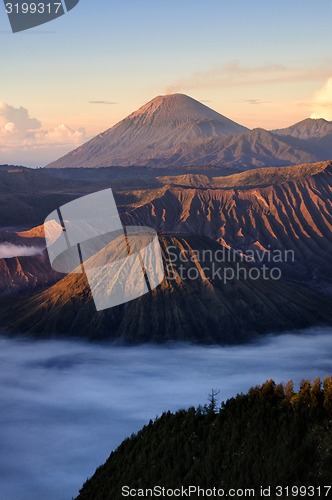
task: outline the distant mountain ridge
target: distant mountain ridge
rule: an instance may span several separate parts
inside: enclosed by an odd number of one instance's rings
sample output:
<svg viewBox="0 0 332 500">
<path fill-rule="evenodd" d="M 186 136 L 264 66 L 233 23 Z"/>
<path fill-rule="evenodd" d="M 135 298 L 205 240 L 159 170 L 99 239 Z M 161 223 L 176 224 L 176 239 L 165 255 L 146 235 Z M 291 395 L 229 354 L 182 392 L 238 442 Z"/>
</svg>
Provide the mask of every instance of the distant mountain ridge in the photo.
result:
<svg viewBox="0 0 332 500">
<path fill-rule="evenodd" d="M 221 166 L 243 170 L 255 167 L 282 166 L 328 160 L 332 159 L 332 123 L 322 119 L 306 119 L 288 128 L 269 131 L 259 128 L 251 130 L 231 120 L 192 98 L 182 94 L 173 94 L 155 98 L 112 127 L 63 157 L 48 165 L 49 168 L 96 168 L 114 166 L 124 167 L 133 166 L 145 166 L 152 167 Z"/>
</svg>

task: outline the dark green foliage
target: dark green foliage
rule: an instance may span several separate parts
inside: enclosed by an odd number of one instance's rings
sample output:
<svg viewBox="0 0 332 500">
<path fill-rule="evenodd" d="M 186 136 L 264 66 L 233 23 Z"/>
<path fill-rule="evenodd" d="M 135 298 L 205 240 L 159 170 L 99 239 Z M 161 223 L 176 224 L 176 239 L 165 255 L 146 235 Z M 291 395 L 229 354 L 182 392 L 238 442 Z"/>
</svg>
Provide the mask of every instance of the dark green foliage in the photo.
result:
<svg viewBox="0 0 332 500">
<path fill-rule="evenodd" d="M 202 408 L 177 411 L 174 415 L 168 412 L 146 426 L 137 434 L 124 441 L 120 446 L 84 485 L 77 500 L 117 500 L 122 498 L 121 487 L 127 485 L 133 488 L 151 488 L 158 484 L 169 488 L 194 485 L 204 488 L 260 488 L 260 486 L 329 485 L 332 479 L 332 376 L 322 383 L 318 378 L 312 384 L 305 379 L 301 384 L 299 392 L 295 393 L 291 381 L 285 386 L 277 385 L 271 380 L 258 387 L 253 388 L 245 395 L 239 395 L 222 404 L 220 410 L 214 412 L 216 391 L 210 395 L 209 404 Z"/>
</svg>

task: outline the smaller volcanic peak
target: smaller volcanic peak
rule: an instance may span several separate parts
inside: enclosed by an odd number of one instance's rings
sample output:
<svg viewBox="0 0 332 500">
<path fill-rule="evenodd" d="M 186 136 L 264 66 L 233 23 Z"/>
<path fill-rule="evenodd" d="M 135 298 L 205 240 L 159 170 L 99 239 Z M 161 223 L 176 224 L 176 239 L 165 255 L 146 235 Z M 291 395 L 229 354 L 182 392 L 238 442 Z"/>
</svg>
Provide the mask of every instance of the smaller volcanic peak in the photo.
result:
<svg viewBox="0 0 332 500">
<path fill-rule="evenodd" d="M 29 239 L 36 238 L 45 238 L 45 229 L 47 233 L 47 238 L 52 242 L 56 240 L 61 234 L 63 230 L 61 226 L 54 220 L 48 221 L 44 224 L 35 227 L 26 231 L 15 233 L 20 237 Z"/>
<path fill-rule="evenodd" d="M 316 139 L 320 139 L 328 135 L 332 134 L 332 122 L 326 120 L 321 118 L 318 119 L 308 118 L 289 127 L 282 129 L 273 130 L 272 133 L 277 135 L 284 136 L 289 136 L 297 138 L 304 140 Z"/>
</svg>

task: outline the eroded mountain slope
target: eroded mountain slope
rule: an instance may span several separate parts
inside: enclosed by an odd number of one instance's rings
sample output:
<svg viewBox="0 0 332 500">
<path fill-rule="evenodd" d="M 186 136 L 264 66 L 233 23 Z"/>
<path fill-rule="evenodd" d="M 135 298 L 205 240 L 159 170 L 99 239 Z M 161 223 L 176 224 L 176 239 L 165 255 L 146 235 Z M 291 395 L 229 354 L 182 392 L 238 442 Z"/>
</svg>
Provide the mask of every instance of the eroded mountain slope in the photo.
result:
<svg viewBox="0 0 332 500">
<path fill-rule="evenodd" d="M 96 313 L 88 283 L 84 275 L 70 274 L 45 291 L 20 301 L 15 301 L 15 316 L 12 309 L 13 302 L 9 300 L 2 304 L 1 319 L 9 332 L 23 332 L 42 337 L 60 335 L 124 341 L 136 343 L 149 341 L 164 342 L 172 340 L 211 343 L 235 343 L 249 340 L 255 335 L 273 331 L 304 327 L 313 324 L 331 322 L 332 316 L 329 299 L 293 282 L 279 280 L 251 277 L 242 271 L 236 276 L 237 264 L 248 271 L 252 265 L 242 262 L 226 249 L 224 259 L 216 258 L 216 252 L 222 248 L 219 244 L 203 237 L 160 237 L 161 242 L 166 278 L 156 290 L 128 303 Z"/>
</svg>

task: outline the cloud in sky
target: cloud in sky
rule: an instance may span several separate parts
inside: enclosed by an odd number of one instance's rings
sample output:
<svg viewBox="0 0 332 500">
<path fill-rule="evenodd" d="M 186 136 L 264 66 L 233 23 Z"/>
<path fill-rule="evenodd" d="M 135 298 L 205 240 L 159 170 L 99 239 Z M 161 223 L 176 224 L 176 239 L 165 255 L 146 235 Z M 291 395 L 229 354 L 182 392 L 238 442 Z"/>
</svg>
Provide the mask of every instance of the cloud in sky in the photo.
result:
<svg viewBox="0 0 332 500">
<path fill-rule="evenodd" d="M 271 103 L 271 101 L 269 101 L 258 99 L 245 99 L 242 101 L 252 105 L 256 105 L 267 104 Z"/>
<path fill-rule="evenodd" d="M 41 122 L 35 118 L 31 118 L 29 115 L 28 110 L 22 107 L 16 108 L 4 102 L 0 102 L 0 116 L 2 128 L 7 132 L 11 133 L 15 130 L 21 131 L 39 129 L 41 126 Z"/>
<path fill-rule="evenodd" d="M 35 156 L 41 151 L 49 149 L 51 156 L 55 156 L 62 155 L 66 149 L 68 151 L 86 142 L 86 133 L 84 128 L 74 129 L 64 124 L 62 124 L 50 129 L 45 129 L 37 118 L 30 117 L 28 110 L 22 106 L 17 108 L 5 102 L 0 102 L 0 152 L 5 155 L 5 161 L 18 161 L 29 162 L 29 153 L 34 152 Z M 39 158 L 42 160 L 43 155 Z"/>
<path fill-rule="evenodd" d="M 332 120 L 332 77 L 330 76 L 326 82 L 320 90 L 314 95 L 313 112 L 310 118 L 323 118 L 327 120 Z"/>
<path fill-rule="evenodd" d="M 245 66 L 237 60 L 234 60 L 206 71 L 196 72 L 189 76 L 176 81 L 167 88 L 167 93 L 171 93 L 202 88 L 219 88 L 236 87 L 252 85 L 261 85 L 281 83 L 318 81 L 328 77 L 330 72 L 325 67 L 313 69 L 293 69 L 281 64 L 268 64 L 257 66 Z"/>
<path fill-rule="evenodd" d="M 71 145 L 76 146 L 82 143 L 86 138 L 85 128 L 80 128 L 75 130 L 71 128 L 64 124 L 62 124 L 52 129 L 46 130 L 41 130 L 33 136 L 37 144 L 45 146 L 46 145 Z"/>
<path fill-rule="evenodd" d="M 96 100 L 94 101 L 89 101 L 89 104 L 93 104 L 106 105 L 115 105 L 118 103 L 104 100 Z"/>
</svg>

